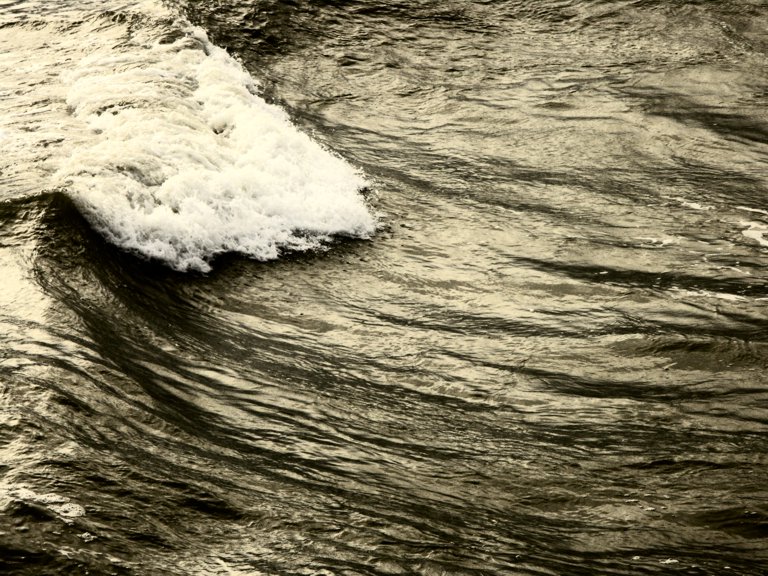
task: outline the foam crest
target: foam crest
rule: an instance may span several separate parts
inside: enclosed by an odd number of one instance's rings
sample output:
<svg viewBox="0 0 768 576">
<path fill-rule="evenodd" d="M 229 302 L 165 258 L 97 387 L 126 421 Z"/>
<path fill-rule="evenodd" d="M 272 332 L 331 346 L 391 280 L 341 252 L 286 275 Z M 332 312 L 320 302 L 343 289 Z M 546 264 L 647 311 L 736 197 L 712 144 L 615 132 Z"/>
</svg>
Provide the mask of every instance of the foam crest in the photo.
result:
<svg viewBox="0 0 768 576">
<path fill-rule="evenodd" d="M 67 190 L 94 227 L 117 245 L 150 258 L 160 259 L 175 269 L 209 271 L 211 258 L 223 252 L 239 252 L 262 260 L 277 258 L 282 250 L 305 250 L 319 247 L 334 235 L 368 237 L 375 231 L 375 220 L 358 191 L 367 185 L 362 175 L 345 161 L 331 153 L 293 126 L 284 111 L 258 97 L 249 73 L 225 51 L 211 44 L 200 29 L 190 29 L 185 37 L 170 44 L 135 45 L 118 51 L 96 51 L 65 77 L 68 87 L 67 103 L 73 115 L 87 124 L 92 134 L 60 165 L 56 183 Z"/>
</svg>

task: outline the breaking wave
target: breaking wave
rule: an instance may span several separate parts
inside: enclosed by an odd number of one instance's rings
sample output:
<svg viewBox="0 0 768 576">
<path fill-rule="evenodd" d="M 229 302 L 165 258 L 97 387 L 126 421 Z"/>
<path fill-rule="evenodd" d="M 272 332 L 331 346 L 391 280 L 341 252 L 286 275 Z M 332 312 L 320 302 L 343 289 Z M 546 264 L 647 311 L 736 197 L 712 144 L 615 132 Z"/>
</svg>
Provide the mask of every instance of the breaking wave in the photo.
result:
<svg viewBox="0 0 768 576">
<path fill-rule="evenodd" d="M 172 42 L 133 43 L 96 49 L 63 75 L 70 114 L 86 125 L 90 135 L 72 149 L 55 173 L 55 185 L 68 192 L 92 225 L 114 244 L 147 258 L 160 260 L 175 269 L 209 271 L 211 258 L 223 253 L 238 252 L 260 260 L 276 259 L 282 251 L 316 249 L 336 235 L 368 238 L 375 230 L 376 220 L 360 192 L 368 185 L 361 172 L 296 128 L 284 110 L 259 98 L 255 82 L 239 62 L 222 49 L 212 44 L 201 29 L 186 25 L 183 36 Z"/>
</svg>

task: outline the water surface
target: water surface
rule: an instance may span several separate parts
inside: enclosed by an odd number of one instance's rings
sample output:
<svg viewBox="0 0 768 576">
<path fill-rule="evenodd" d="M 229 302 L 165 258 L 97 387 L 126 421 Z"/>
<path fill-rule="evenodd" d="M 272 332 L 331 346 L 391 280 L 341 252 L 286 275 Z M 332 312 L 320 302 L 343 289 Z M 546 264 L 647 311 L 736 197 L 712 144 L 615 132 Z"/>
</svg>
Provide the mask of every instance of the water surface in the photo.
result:
<svg viewBox="0 0 768 576">
<path fill-rule="evenodd" d="M 8 574 L 508 574 L 513 575 L 768 574 L 768 387 L 768 114 L 768 5 L 761 1 L 683 2 L 598 0 L 329 2 L 307 1 L 60 2 L 0 1 L 0 510 L 0 569 Z"/>
</svg>

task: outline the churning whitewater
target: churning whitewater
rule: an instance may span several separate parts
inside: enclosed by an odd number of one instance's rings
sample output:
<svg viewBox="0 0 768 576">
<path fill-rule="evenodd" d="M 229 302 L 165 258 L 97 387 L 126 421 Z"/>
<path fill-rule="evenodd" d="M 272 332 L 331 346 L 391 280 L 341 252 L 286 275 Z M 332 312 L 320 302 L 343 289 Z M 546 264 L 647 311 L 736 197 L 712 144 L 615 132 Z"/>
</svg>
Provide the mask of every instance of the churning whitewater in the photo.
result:
<svg viewBox="0 0 768 576">
<path fill-rule="evenodd" d="M 51 35 L 73 33 L 78 58 L 69 57 L 47 72 L 46 80 L 57 82 L 71 118 L 46 117 L 47 130 L 66 129 L 66 133 L 48 140 L 58 145 L 61 156 L 46 159 L 55 171 L 47 187 L 69 194 L 94 228 L 119 247 L 179 270 L 210 271 L 209 261 L 221 253 L 237 252 L 262 261 L 277 258 L 282 251 L 317 249 L 336 236 L 368 238 L 376 229 L 376 220 L 360 193 L 369 186 L 361 172 L 296 128 L 281 108 L 266 103 L 257 93 L 255 81 L 235 58 L 209 42 L 204 31 L 156 6 L 152 17 L 131 13 L 127 25 L 105 9 L 75 24 L 46 22 L 40 26 Z M 24 144 L 23 133 L 9 145 Z M 167 29 L 161 35 L 151 25 Z M 107 26 L 117 20 L 117 31 Z"/>
<path fill-rule="evenodd" d="M 211 44 L 199 28 L 187 28 L 184 37 L 169 44 L 133 45 L 121 51 L 95 51 L 64 77 L 68 87 L 67 103 L 75 117 L 87 124 L 94 138 L 75 149 L 56 174 L 57 183 L 72 195 L 93 225 L 118 246 L 161 261 L 178 270 L 208 270 L 211 258 L 224 252 L 238 252 L 262 260 L 277 258 L 281 249 L 305 250 L 318 247 L 333 235 L 367 237 L 374 232 L 375 221 L 358 192 L 367 185 L 360 172 L 295 128 L 284 111 L 260 98 L 249 74 L 226 51 Z"/>
</svg>

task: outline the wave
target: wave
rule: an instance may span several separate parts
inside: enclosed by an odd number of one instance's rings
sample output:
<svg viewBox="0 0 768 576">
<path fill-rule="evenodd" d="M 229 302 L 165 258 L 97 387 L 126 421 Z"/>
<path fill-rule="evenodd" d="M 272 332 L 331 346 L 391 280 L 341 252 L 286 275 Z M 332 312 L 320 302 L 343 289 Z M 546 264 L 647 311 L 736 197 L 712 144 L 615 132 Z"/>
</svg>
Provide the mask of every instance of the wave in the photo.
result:
<svg viewBox="0 0 768 576">
<path fill-rule="evenodd" d="M 146 40 L 135 34 L 126 43 L 98 46 L 62 75 L 69 113 L 84 127 L 85 136 L 72 144 L 70 154 L 60 160 L 52 185 L 70 195 L 91 225 L 115 245 L 149 259 L 158 259 L 176 270 L 209 272 L 211 260 L 221 253 L 236 252 L 261 260 L 275 259 L 285 250 L 319 249 L 334 236 L 369 238 L 376 230 L 376 219 L 361 192 L 369 186 L 361 172 L 295 127 L 284 110 L 259 98 L 255 81 L 235 58 L 209 41 L 203 30 L 181 21 L 176 40 Z"/>
</svg>

